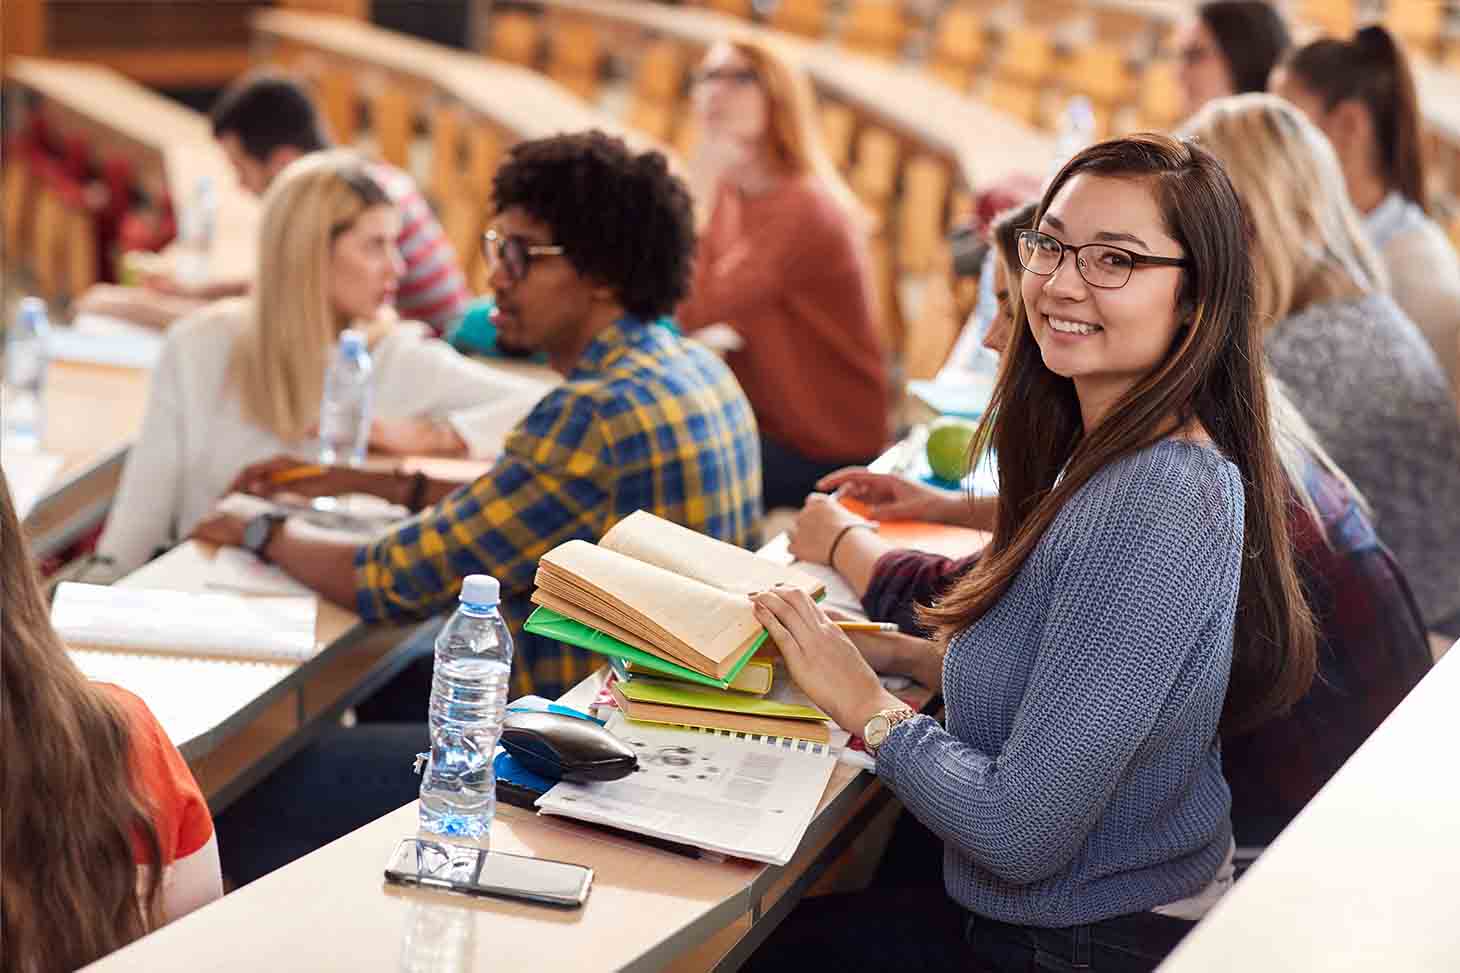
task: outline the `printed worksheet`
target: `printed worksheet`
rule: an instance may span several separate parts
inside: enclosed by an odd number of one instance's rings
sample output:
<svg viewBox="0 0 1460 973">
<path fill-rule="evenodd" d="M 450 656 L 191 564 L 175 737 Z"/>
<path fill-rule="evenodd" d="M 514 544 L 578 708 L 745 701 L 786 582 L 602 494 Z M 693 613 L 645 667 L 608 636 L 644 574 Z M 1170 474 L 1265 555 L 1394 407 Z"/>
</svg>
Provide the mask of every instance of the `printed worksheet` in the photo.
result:
<svg viewBox="0 0 1460 973">
<path fill-rule="evenodd" d="M 541 813 L 570 817 L 680 842 L 728 855 L 775 864 L 788 863 L 814 815 L 835 763 L 829 747 L 799 741 L 634 723 L 615 712 L 606 728 L 638 752 L 639 770 L 620 781 L 590 784 L 558 783 L 537 802 Z"/>
</svg>

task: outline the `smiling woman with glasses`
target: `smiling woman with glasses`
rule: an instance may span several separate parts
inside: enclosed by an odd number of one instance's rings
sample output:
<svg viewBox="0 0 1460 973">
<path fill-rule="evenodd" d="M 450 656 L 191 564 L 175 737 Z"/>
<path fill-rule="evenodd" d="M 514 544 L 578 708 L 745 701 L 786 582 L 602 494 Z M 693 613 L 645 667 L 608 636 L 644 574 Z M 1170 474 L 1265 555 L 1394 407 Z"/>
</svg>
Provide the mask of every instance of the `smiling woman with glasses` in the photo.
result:
<svg viewBox="0 0 1460 973">
<path fill-rule="evenodd" d="M 1218 731 L 1242 732 L 1283 711 L 1307 691 L 1315 668 L 1315 636 L 1287 531 L 1288 490 L 1272 437 L 1242 207 L 1218 161 L 1194 143 L 1149 134 L 1100 143 L 1072 158 L 1047 189 L 1022 249 L 1036 271 L 1022 274 L 1013 334 L 971 456 L 995 449 L 1001 482 L 992 541 L 975 564 L 917 616 L 935 641 L 911 639 L 900 649 L 866 643 L 869 658 L 902 652 L 897 672 L 916 671 L 943 693 L 946 721 L 914 714 L 886 691 L 856 645 L 800 592 L 777 588 L 751 597 L 800 688 L 842 727 L 863 728 L 880 779 L 943 844 L 942 880 L 931 897 L 889 888 L 815 901 L 781 927 L 746 968 L 750 973 L 814 962 L 843 971 L 883 970 L 913 963 L 927 969 L 1152 971 L 1232 883 L 1234 848 Z"/>
</svg>

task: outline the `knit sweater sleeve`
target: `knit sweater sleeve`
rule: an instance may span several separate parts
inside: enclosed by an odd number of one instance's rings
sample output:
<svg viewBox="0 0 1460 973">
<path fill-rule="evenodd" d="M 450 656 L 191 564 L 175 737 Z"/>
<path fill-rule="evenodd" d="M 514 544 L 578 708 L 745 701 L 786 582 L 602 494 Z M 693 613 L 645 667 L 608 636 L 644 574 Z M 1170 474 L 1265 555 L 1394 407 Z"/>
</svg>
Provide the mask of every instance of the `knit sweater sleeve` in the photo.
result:
<svg viewBox="0 0 1460 973">
<path fill-rule="evenodd" d="M 1072 499 L 1003 599 L 971 633 L 987 646 L 999 645 L 1006 613 L 1042 616 L 1031 670 L 1007 739 L 999 752 L 982 752 L 923 716 L 900 725 L 879 751 L 877 771 L 918 819 L 973 861 L 1011 884 L 1028 884 L 1050 877 L 1069 865 L 1158 722 L 1187 708 L 1195 673 L 1228 668 L 1242 545 L 1243 497 L 1236 469 L 1221 461 L 1156 467 L 1144 460 L 1103 472 Z M 944 673 L 949 722 L 959 708 L 976 716 L 985 702 L 963 693 Z"/>
</svg>

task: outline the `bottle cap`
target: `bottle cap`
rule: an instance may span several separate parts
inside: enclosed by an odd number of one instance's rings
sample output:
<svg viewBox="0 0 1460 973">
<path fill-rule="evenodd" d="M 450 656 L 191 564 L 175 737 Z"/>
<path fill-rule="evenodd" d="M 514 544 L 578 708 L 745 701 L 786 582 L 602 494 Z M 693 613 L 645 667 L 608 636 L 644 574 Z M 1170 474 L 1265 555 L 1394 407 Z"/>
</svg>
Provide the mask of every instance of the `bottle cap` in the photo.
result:
<svg viewBox="0 0 1460 973">
<path fill-rule="evenodd" d="M 361 352 L 365 349 L 365 337 L 363 332 L 355 329 L 345 329 L 340 334 L 339 338 L 341 350 L 353 354 Z"/>
<path fill-rule="evenodd" d="M 468 604 L 486 606 L 494 606 L 498 604 L 500 596 L 500 586 L 498 580 L 491 576 L 482 574 L 476 574 L 465 577 L 461 591 L 460 602 Z"/>
</svg>

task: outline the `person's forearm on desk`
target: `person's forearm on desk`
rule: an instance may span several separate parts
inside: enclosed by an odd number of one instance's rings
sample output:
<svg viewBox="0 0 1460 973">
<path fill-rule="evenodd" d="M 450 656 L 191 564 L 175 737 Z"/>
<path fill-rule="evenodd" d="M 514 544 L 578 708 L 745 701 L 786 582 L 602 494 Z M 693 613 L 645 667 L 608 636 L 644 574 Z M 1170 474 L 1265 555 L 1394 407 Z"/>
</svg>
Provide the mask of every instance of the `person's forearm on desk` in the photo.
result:
<svg viewBox="0 0 1460 973">
<path fill-rule="evenodd" d="M 354 613 L 358 610 L 354 567 L 359 546 L 353 543 L 304 538 L 290 532 L 286 526 L 277 530 L 265 549 L 268 559 L 294 578 L 327 599 Z"/>
</svg>

